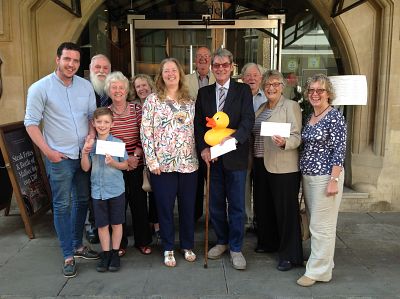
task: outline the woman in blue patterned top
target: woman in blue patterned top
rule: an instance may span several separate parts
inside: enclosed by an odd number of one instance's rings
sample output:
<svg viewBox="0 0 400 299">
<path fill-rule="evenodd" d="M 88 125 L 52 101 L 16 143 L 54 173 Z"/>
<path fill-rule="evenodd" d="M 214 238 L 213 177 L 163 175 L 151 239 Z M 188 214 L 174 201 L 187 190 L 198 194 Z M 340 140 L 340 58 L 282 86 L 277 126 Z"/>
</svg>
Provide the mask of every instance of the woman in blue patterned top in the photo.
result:
<svg viewBox="0 0 400 299">
<path fill-rule="evenodd" d="M 307 80 L 305 94 L 313 108 L 313 112 L 309 117 L 304 126 L 302 132 L 303 149 L 300 158 L 300 168 L 302 175 L 304 197 L 310 217 L 311 247 L 311 254 L 306 266 L 306 273 L 296 282 L 303 287 L 311 286 L 317 281 L 327 282 L 331 280 L 334 263 L 333 259 L 334 255 L 337 218 L 343 190 L 344 174 L 343 167 L 346 149 L 346 137 L 347 133 L 345 120 L 339 111 L 332 107 L 331 103 L 335 96 L 332 84 L 328 77 L 322 74 L 317 74 Z"/>
</svg>

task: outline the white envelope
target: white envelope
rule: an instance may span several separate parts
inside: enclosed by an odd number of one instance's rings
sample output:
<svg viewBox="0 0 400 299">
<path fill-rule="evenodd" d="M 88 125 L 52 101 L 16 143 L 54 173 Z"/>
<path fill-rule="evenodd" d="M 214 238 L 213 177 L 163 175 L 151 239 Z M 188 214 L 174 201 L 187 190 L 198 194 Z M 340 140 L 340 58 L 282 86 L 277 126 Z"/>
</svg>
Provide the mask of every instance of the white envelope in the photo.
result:
<svg viewBox="0 0 400 299">
<path fill-rule="evenodd" d="M 108 154 L 112 156 L 118 157 L 122 157 L 123 159 L 125 152 L 125 143 L 119 142 L 106 141 L 102 140 L 97 140 L 96 150 L 96 154 L 100 154 L 103 155 Z"/>
<path fill-rule="evenodd" d="M 260 136 L 271 136 L 278 135 L 282 137 L 290 137 L 290 135 L 291 123 L 287 123 L 267 122 L 263 122 L 262 121 L 261 126 Z"/>
<path fill-rule="evenodd" d="M 223 145 L 218 144 L 210 148 L 211 154 L 211 159 L 213 159 L 224 154 L 234 150 L 236 150 L 236 143 L 234 138 L 232 138 L 225 141 Z"/>
</svg>

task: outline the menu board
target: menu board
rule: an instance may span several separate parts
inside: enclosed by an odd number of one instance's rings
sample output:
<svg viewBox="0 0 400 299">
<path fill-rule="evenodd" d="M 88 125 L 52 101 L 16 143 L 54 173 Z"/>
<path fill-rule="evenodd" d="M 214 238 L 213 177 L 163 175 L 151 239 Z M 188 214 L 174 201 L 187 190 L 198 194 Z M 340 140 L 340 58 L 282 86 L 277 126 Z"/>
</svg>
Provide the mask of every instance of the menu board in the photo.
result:
<svg viewBox="0 0 400 299">
<path fill-rule="evenodd" d="M 22 122 L 9 124 L 0 126 L 0 140 L 1 150 L 12 186 L 25 226 L 26 232 L 30 238 L 34 238 L 32 227 L 30 219 L 48 210 L 51 202 L 50 190 L 40 153 L 38 149 L 31 140 Z"/>
</svg>

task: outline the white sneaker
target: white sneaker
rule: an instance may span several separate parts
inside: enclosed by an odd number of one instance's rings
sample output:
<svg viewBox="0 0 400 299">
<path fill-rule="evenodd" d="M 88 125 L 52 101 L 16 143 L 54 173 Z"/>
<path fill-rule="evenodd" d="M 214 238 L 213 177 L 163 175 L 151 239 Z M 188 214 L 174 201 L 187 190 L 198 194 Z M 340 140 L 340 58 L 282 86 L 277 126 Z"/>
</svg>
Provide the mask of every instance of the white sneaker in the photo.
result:
<svg viewBox="0 0 400 299">
<path fill-rule="evenodd" d="M 246 261 L 242 253 L 240 252 L 236 252 L 230 251 L 232 265 L 233 267 L 234 268 L 238 270 L 245 270 L 246 268 Z"/>
<path fill-rule="evenodd" d="M 219 259 L 224 252 L 228 249 L 228 245 L 221 244 L 217 244 L 209 250 L 208 254 L 208 258 L 211 259 Z"/>
</svg>

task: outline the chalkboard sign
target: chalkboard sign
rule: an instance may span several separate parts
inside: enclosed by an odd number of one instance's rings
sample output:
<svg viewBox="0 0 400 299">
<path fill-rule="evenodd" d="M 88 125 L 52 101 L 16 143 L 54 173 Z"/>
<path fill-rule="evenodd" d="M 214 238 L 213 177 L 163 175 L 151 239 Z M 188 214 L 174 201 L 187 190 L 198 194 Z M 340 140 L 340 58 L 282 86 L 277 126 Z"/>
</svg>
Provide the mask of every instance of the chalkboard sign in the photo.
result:
<svg viewBox="0 0 400 299">
<path fill-rule="evenodd" d="M 35 218 L 47 211 L 50 207 L 51 202 L 50 189 L 39 149 L 34 145 L 26 131 L 23 122 L 17 122 L 0 126 L 0 142 L 1 150 L 8 173 L 21 214 L 25 227 L 26 232 L 30 238 L 34 238 L 34 235 L 31 223 L 31 219 Z"/>
<path fill-rule="evenodd" d="M 6 209 L 5 210 L 5 215 L 9 214 L 10 207 L 12 195 L 12 188 L 7 169 L 5 166 L 5 161 L 0 151 L 0 191 L 1 189 L 0 196 L 0 210 Z"/>
</svg>

